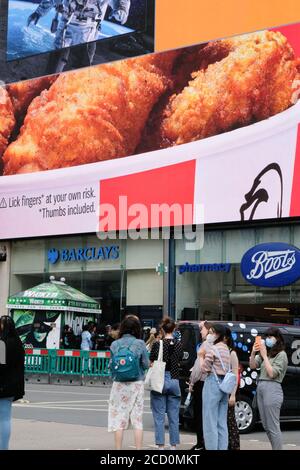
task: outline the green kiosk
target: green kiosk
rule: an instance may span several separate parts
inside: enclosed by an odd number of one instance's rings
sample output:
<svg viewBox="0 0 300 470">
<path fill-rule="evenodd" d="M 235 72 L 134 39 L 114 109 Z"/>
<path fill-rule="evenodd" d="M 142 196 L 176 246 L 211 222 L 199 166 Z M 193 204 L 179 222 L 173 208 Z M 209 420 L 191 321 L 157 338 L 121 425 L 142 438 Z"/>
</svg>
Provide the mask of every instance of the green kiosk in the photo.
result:
<svg viewBox="0 0 300 470">
<path fill-rule="evenodd" d="M 64 279 L 57 281 L 54 277 L 50 277 L 50 282 L 40 284 L 34 287 L 18 293 L 8 298 L 7 306 L 13 319 L 14 319 L 18 333 L 23 343 L 26 348 L 37 348 L 60 349 L 63 330 L 66 324 L 72 328 L 75 336 L 78 340 L 78 347 L 83 326 L 90 321 L 98 322 L 101 311 L 100 305 L 95 300 L 74 288 L 66 284 Z"/>
</svg>

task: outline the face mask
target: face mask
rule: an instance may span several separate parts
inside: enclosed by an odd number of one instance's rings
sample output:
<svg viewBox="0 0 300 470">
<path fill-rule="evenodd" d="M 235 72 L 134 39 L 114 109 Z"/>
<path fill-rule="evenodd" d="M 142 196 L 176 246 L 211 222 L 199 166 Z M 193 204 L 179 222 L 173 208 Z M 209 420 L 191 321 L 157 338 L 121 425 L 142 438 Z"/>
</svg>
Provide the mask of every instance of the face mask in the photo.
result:
<svg viewBox="0 0 300 470">
<path fill-rule="evenodd" d="M 34 332 L 34 338 L 39 342 L 41 342 L 46 338 L 47 334 L 48 333 L 44 333 Z"/>
<path fill-rule="evenodd" d="M 215 342 L 216 339 L 216 335 L 212 334 L 208 334 L 206 338 L 206 341 L 211 344 Z"/>
<path fill-rule="evenodd" d="M 265 343 L 268 348 L 272 348 L 276 343 L 276 339 L 274 338 L 266 338 Z"/>
</svg>

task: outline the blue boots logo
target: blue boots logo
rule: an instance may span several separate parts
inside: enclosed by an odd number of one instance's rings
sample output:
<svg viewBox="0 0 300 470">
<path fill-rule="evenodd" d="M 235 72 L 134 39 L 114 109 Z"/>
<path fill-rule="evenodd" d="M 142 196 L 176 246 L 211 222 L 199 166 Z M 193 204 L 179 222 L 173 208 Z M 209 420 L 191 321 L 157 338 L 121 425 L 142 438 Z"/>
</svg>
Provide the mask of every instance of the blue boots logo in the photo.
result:
<svg viewBox="0 0 300 470">
<path fill-rule="evenodd" d="M 241 262 L 241 271 L 245 279 L 250 283 L 256 286 L 265 287 L 276 287 L 289 286 L 295 282 L 300 278 L 300 251 L 297 247 L 281 242 L 275 243 L 273 242 L 260 244 L 248 250 L 244 255 Z"/>
<path fill-rule="evenodd" d="M 54 264 L 58 261 L 59 257 L 59 251 L 53 248 L 53 249 L 48 250 L 48 259 L 50 263 Z"/>
</svg>

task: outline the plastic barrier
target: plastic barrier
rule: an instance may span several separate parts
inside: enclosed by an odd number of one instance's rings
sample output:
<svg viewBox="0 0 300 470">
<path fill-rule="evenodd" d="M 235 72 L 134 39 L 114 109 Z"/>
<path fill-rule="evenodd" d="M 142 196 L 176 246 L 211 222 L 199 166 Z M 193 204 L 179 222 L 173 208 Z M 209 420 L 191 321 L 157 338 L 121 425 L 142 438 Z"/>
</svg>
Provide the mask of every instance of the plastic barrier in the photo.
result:
<svg viewBox="0 0 300 470">
<path fill-rule="evenodd" d="M 41 382 L 61 384 L 83 385 L 97 385 L 105 379 L 105 383 L 110 380 L 110 371 L 109 369 L 110 351 L 92 351 L 70 350 L 40 349 L 25 349 L 25 380 L 28 382 Z"/>
<path fill-rule="evenodd" d="M 25 349 L 25 372 L 36 374 L 45 374 L 49 373 L 50 367 L 50 358 L 47 349 Z"/>
</svg>

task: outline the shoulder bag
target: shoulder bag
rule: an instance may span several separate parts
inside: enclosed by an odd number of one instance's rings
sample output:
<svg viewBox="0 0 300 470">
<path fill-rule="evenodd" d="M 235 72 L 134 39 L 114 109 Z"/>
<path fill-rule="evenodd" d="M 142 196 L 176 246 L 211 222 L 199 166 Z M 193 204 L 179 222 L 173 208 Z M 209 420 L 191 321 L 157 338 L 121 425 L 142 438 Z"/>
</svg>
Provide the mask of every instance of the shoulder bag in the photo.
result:
<svg viewBox="0 0 300 470">
<path fill-rule="evenodd" d="M 230 368 L 227 372 L 218 349 L 219 348 L 214 348 L 214 350 L 217 354 L 220 361 L 223 369 L 225 372 L 224 380 L 220 381 L 215 371 L 214 367 L 212 367 L 213 372 L 217 381 L 219 385 L 220 390 L 225 393 L 230 395 L 233 391 L 235 388 L 237 384 L 237 380 L 236 376 L 232 371 L 230 366 Z"/>
<path fill-rule="evenodd" d="M 158 359 L 154 361 L 152 367 L 150 367 L 146 375 L 144 385 L 146 390 L 155 391 L 161 394 L 164 386 L 166 364 L 163 360 L 163 342 L 164 341 L 160 340 Z"/>
</svg>

